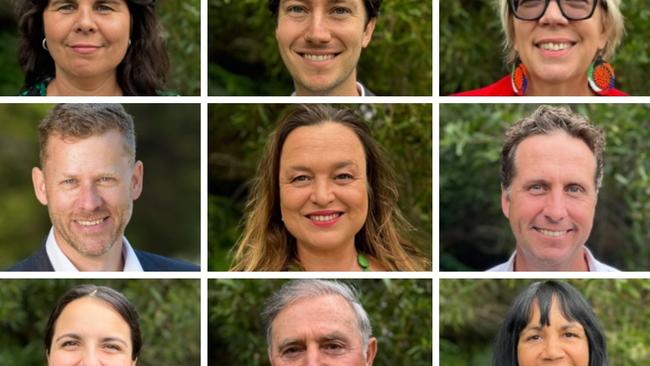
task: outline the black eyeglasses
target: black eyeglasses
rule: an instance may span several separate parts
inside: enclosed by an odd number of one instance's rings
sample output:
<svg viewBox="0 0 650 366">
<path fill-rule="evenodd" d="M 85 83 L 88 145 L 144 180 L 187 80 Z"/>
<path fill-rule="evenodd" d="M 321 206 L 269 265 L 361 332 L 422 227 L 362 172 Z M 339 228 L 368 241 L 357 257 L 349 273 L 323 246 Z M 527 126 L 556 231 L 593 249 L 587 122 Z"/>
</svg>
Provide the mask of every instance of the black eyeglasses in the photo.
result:
<svg viewBox="0 0 650 366">
<path fill-rule="evenodd" d="M 521 20 L 526 20 L 535 21 L 540 19 L 546 11 L 551 0 L 509 0 L 509 5 L 512 12 L 515 17 Z M 563 16 L 569 20 L 584 20 L 593 16 L 598 0 L 554 0 L 556 1 Z"/>
</svg>

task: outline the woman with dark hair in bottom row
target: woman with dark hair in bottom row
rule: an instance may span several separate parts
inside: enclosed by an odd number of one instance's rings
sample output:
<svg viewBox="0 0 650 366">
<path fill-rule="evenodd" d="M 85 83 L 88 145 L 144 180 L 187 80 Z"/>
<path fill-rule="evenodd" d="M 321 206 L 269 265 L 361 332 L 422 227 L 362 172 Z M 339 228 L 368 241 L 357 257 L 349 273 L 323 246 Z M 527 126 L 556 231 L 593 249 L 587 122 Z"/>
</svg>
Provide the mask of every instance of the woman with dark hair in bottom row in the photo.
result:
<svg viewBox="0 0 650 366">
<path fill-rule="evenodd" d="M 105 286 L 81 285 L 72 288 L 62 295 L 56 303 L 48 320 L 44 340 L 48 366 L 64 366 L 87 365 L 136 366 L 142 343 L 138 313 L 126 297 L 117 291 Z"/>
<path fill-rule="evenodd" d="M 609 366 L 604 333 L 591 307 L 578 291 L 567 283 L 556 281 L 532 283 L 515 299 L 501 326 L 496 340 L 492 366 L 533 366 L 542 364 L 584 366 Z"/>
</svg>

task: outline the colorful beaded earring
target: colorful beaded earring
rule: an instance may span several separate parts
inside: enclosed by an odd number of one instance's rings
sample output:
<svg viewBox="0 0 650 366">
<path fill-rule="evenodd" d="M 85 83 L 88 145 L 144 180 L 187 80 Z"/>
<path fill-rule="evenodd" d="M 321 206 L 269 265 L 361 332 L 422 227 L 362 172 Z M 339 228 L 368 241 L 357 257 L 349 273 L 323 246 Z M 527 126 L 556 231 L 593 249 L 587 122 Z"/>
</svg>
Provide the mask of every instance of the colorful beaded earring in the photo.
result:
<svg viewBox="0 0 650 366">
<path fill-rule="evenodd" d="M 521 96 L 525 95 L 526 90 L 528 86 L 528 71 L 517 55 L 512 71 L 511 76 L 512 87 L 513 91 L 516 96 Z"/>
<path fill-rule="evenodd" d="M 615 80 L 615 73 L 613 67 L 608 62 L 603 59 L 600 50 L 589 68 L 588 73 L 588 84 L 591 90 L 598 95 L 609 95 L 610 90 L 614 88 Z"/>
</svg>

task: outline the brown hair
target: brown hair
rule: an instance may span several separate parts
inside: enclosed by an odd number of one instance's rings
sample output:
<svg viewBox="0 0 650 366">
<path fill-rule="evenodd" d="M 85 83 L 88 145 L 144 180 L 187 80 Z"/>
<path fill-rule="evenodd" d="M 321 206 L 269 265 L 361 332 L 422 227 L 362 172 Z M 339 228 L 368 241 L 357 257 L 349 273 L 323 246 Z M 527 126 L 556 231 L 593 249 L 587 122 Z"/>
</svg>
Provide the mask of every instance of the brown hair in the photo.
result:
<svg viewBox="0 0 650 366">
<path fill-rule="evenodd" d="M 410 226 L 397 207 L 398 191 L 394 173 L 384 158 L 380 147 L 372 138 L 368 125 L 358 117 L 354 111 L 345 108 L 339 109 L 327 105 L 311 104 L 292 107 L 282 115 L 278 125 L 269 138 L 263 156 L 260 161 L 247 207 L 243 232 L 235 247 L 232 270 L 256 271 L 274 271 L 285 270 L 294 265 L 299 265 L 296 255 L 296 240 L 287 230 L 281 220 L 279 196 L 279 175 L 280 157 L 285 140 L 293 130 L 300 127 L 315 125 L 325 122 L 339 123 L 353 130 L 361 142 L 365 153 L 369 204 L 366 222 L 355 237 L 355 245 L 358 251 L 368 254 L 375 259 L 387 270 L 415 271 L 424 269 L 428 262 L 410 241 L 406 239 L 404 233 Z"/>
<path fill-rule="evenodd" d="M 130 155 L 133 161 L 135 161 L 136 142 L 133 119 L 120 104 L 60 104 L 53 107 L 40 123 L 38 129 L 39 133 L 40 155 L 41 166 L 43 166 L 46 159 L 46 149 L 49 137 L 55 135 L 64 138 L 81 139 L 102 134 L 115 129 L 123 135 L 125 151 Z"/>
<path fill-rule="evenodd" d="M 543 105 L 536 109 L 533 113 L 511 126 L 506 133 L 501 155 L 501 186 L 507 191 L 516 173 L 515 164 L 515 156 L 518 145 L 525 139 L 534 135 L 544 135 L 559 131 L 563 131 L 573 137 L 583 141 L 593 153 L 596 159 L 595 186 L 597 192 L 602 184 L 604 162 L 603 157 L 605 142 L 605 137 L 602 131 L 581 115 L 573 112 L 568 107 L 555 107 Z"/>
<path fill-rule="evenodd" d="M 131 32 L 130 37 L 131 43 L 122 62 L 117 66 L 116 75 L 118 83 L 124 95 L 131 96 L 136 95 L 156 95 L 163 90 L 169 68 L 169 62 L 168 57 L 161 34 L 161 30 L 156 17 L 154 6 L 155 0 L 125 0 L 129 9 L 131 20 Z M 43 11 L 48 5 L 49 0 L 20 0 L 17 10 L 19 34 L 18 55 L 20 65 L 25 75 L 23 90 L 29 88 L 38 83 L 55 76 L 55 63 L 49 52 L 42 48 L 42 41 L 44 37 Z"/>
</svg>

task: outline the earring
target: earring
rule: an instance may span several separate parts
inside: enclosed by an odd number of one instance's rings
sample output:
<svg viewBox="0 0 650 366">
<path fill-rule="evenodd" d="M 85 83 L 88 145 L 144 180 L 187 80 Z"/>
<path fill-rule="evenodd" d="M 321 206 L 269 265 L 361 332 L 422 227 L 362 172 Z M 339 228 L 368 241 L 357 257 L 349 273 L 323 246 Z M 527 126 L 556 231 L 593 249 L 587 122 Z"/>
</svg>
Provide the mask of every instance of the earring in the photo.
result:
<svg viewBox="0 0 650 366">
<path fill-rule="evenodd" d="M 516 96 L 521 96 L 525 95 L 526 90 L 528 86 L 528 75 L 527 70 L 525 66 L 517 56 L 512 70 L 511 77 L 512 87 L 513 91 Z"/>
<path fill-rule="evenodd" d="M 600 50 L 589 68 L 588 73 L 588 84 L 591 90 L 598 95 L 608 95 L 611 89 L 614 88 L 615 80 L 615 73 L 613 67 L 608 62 L 603 59 Z"/>
<path fill-rule="evenodd" d="M 128 47 L 130 47 L 131 43 L 132 43 L 130 38 L 128 41 Z"/>
<path fill-rule="evenodd" d="M 49 51 L 49 49 L 47 47 L 46 38 L 43 38 L 42 43 L 42 48 L 47 51 Z"/>
</svg>

